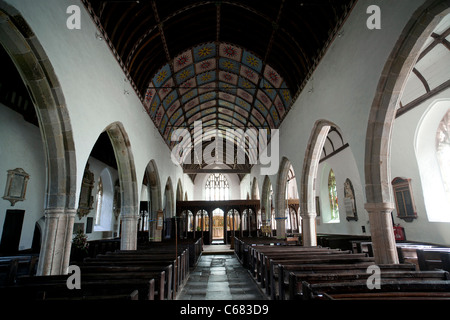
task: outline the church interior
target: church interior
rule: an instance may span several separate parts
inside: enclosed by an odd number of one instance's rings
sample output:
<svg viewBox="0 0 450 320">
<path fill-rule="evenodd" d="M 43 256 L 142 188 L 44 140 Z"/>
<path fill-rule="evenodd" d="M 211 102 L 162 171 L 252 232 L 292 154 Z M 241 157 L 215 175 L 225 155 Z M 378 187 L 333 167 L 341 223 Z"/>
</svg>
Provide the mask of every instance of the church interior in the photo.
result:
<svg viewBox="0 0 450 320">
<path fill-rule="evenodd" d="M 118 1 L 102 0 L 0 0 L 0 192 L 5 192 L 0 201 L 0 298 L 27 300 L 319 300 L 409 299 L 450 300 L 450 0 L 222 0 Z"/>
</svg>

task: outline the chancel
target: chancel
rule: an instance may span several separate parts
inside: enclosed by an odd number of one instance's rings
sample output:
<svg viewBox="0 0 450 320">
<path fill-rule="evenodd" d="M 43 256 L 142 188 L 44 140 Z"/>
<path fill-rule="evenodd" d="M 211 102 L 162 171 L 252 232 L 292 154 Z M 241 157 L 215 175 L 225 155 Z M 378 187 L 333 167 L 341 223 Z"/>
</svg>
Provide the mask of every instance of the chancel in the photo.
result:
<svg viewBox="0 0 450 320">
<path fill-rule="evenodd" d="M 450 0 L 281 0 L 261 1 L 239 0 L 216 1 L 0 0 L 0 190 L 5 190 L 0 202 L 0 299 L 21 301 L 36 300 L 273 300 L 450 299 Z M 212 317 L 218 309 L 191 304 L 181 311 L 186 314 Z"/>
</svg>

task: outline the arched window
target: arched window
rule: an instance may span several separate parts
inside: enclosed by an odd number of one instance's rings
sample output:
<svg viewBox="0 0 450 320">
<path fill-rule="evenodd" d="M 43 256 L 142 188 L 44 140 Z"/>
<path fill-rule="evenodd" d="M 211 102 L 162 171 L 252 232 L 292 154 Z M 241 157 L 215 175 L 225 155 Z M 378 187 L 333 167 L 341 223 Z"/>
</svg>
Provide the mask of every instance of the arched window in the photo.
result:
<svg viewBox="0 0 450 320">
<path fill-rule="evenodd" d="M 330 203 L 331 215 L 331 220 L 338 220 L 339 218 L 338 199 L 337 194 L 336 183 L 336 179 L 333 170 L 331 169 L 329 173 L 328 180 L 328 194 Z"/>
<path fill-rule="evenodd" d="M 450 134 L 450 109 L 444 116 L 439 124 L 436 136 L 436 153 L 445 192 L 449 198 L 450 196 Z"/>
<path fill-rule="evenodd" d="M 229 200 L 229 186 L 228 182 L 226 178 L 223 174 L 211 174 L 208 179 L 205 186 L 206 196 L 206 200 L 212 200 L 210 201 L 219 200 Z"/>
<path fill-rule="evenodd" d="M 96 213 L 95 218 L 95 225 L 100 225 L 101 223 L 101 213 L 102 209 L 103 191 L 103 185 L 101 177 L 99 177 L 98 182 L 97 201 Z"/>
</svg>

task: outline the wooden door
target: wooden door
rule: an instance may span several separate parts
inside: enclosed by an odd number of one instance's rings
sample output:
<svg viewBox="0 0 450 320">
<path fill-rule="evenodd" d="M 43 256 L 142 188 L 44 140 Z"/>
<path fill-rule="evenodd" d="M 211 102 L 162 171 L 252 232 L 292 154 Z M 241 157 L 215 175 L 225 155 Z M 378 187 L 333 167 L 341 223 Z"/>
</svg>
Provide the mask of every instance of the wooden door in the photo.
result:
<svg viewBox="0 0 450 320">
<path fill-rule="evenodd" d="M 2 236 L 0 244 L 0 253 L 9 253 L 7 254 L 17 253 L 19 250 L 19 246 L 22 229 L 23 222 L 25 211 L 23 210 L 7 210 L 3 228 Z"/>
</svg>

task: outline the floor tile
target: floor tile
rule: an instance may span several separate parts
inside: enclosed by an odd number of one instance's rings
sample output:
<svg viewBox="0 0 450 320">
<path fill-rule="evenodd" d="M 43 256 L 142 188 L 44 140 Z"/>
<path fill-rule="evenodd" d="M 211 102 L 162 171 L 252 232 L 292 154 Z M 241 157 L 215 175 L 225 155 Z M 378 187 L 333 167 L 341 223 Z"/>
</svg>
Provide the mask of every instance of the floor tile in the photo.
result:
<svg viewBox="0 0 450 320">
<path fill-rule="evenodd" d="M 177 297 L 178 300 L 265 300 L 266 296 L 262 293 L 246 269 L 242 266 L 234 255 L 226 255 L 217 254 L 213 255 L 202 255 L 199 260 L 195 269 L 190 272 L 189 278 L 185 285 Z"/>
</svg>

